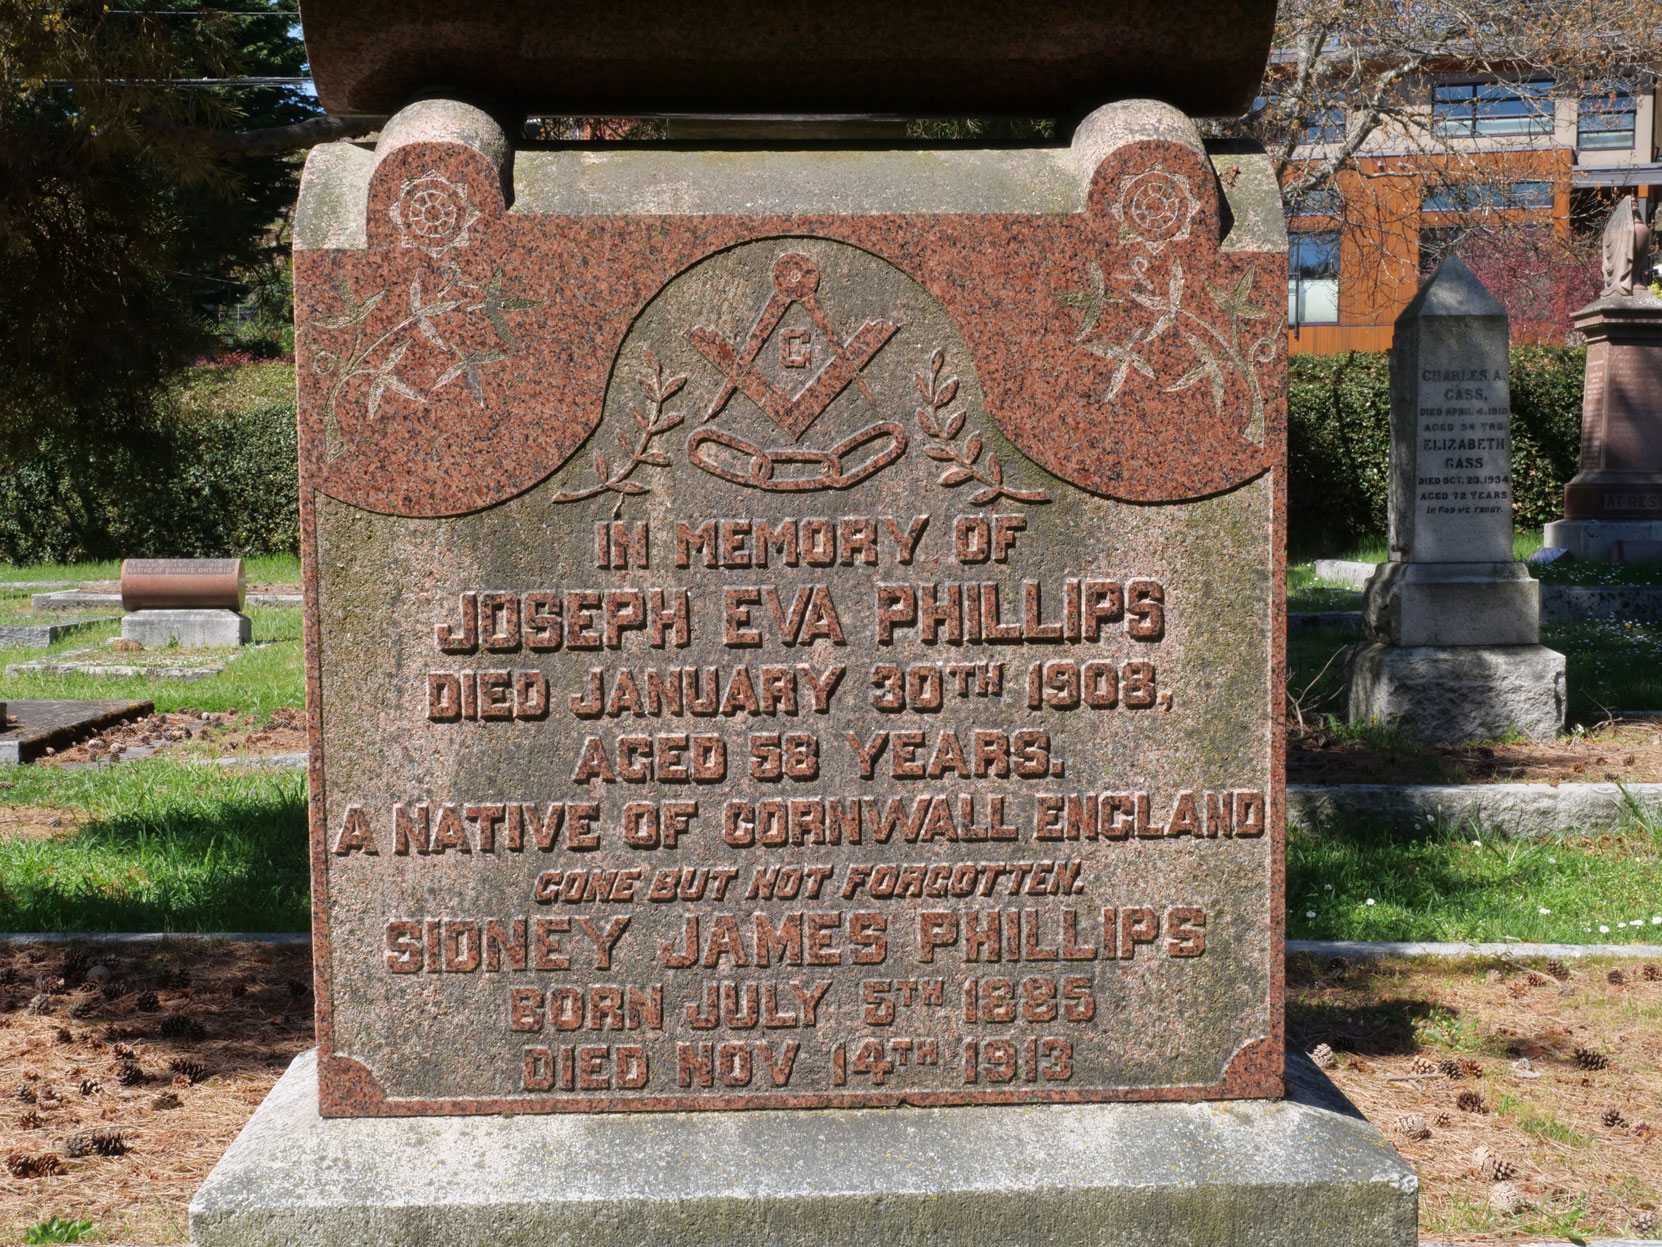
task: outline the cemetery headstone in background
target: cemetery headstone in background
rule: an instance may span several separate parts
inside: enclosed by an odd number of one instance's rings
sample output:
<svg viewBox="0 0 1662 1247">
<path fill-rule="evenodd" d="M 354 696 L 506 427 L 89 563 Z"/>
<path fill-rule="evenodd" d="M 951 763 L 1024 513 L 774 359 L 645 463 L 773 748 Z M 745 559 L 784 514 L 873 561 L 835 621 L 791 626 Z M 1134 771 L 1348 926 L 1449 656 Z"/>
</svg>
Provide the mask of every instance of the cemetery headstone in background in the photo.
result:
<svg viewBox="0 0 1662 1247">
<path fill-rule="evenodd" d="M 1098 107 L 1065 146 L 1021 151 L 516 147 L 487 110 L 428 98 L 394 115 L 374 151 L 337 144 L 310 157 L 297 216 L 296 268 L 319 1052 L 288 1075 L 193 1205 L 196 1242 L 244 1246 L 302 1232 L 336 1241 L 542 1242 L 546 1230 L 702 1242 L 890 1242 L 899 1224 L 934 1243 L 1050 1240 L 1123 1225 L 1123 1241 L 1239 1242 L 1412 1242 L 1413 1177 L 1369 1126 L 1282 1096 L 1285 243 L 1272 168 L 1260 153 L 1209 152 L 1183 112 L 1144 100 Z M 955 5 L 885 45 L 861 40 L 911 9 L 848 5 L 849 30 L 689 3 L 652 12 L 699 29 L 678 112 L 848 80 L 815 59 L 885 57 L 932 83 L 939 35 L 958 69 L 1008 88 L 995 41 L 952 44 L 954 25 L 985 33 L 1001 5 Z M 618 14 L 574 6 L 527 74 L 499 13 L 420 63 L 419 74 L 470 81 L 481 46 L 502 59 L 506 104 L 537 109 L 617 33 Z M 1196 68 L 1239 58 L 1192 35 L 1232 13 L 1251 55 L 1223 93 L 1251 96 L 1273 5 L 1076 14 L 1072 50 L 1154 38 Z M 406 74 L 407 13 L 380 6 L 318 6 L 309 49 L 322 84 Z M 800 54 L 735 81 L 729 52 L 795 32 Z M 622 39 L 605 82 L 623 94 L 663 87 L 645 50 L 631 69 Z M 326 34 L 355 7 L 393 27 L 371 45 Z"/>
<path fill-rule="evenodd" d="M 226 648 L 244 645 L 251 639 L 251 622 L 242 612 L 246 587 L 243 560 L 233 559 L 128 559 L 123 562 L 120 583 L 122 606 L 129 613 L 122 619 L 122 640 L 137 642 L 147 648 Z"/>
<path fill-rule="evenodd" d="M 1604 288 L 1599 298 L 1573 315 L 1574 323 L 1587 340 L 1580 472 L 1565 486 L 1564 519 L 1547 525 L 1543 536 L 1546 546 L 1567 548 L 1579 558 L 1620 562 L 1662 559 L 1662 299 L 1648 289 L 1649 230 L 1633 196 L 1622 199 L 1607 223 L 1604 236 Z"/>
<path fill-rule="evenodd" d="M 1381 564 L 1365 588 L 1363 619 L 1366 641 L 1346 655 L 1349 721 L 1396 723 L 1427 742 L 1493 739 L 1514 730 L 1549 739 L 1562 728 L 1565 702 L 1564 657 L 1539 645 L 1539 585 L 1513 556 L 1507 315 L 1458 256 L 1444 261 L 1396 321 L 1392 351 L 1392 467 L 1389 521 L 1389 561 Z"/>
</svg>

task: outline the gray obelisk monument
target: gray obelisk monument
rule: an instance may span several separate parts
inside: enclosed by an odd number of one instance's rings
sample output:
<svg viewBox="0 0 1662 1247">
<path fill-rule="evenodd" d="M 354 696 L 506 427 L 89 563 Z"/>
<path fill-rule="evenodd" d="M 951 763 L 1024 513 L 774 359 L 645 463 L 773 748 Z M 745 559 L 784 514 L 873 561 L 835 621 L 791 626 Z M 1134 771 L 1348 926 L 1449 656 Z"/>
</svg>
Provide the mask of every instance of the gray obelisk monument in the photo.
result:
<svg viewBox="0 0 1662 1247">
<path fill-rule="evenodd" d="M 1507 313 L 1458 257 L 1446 259 L 1396 321 L 1391 359 L 1392 425 L 1389 561 L 1368 582 L 1364 602 L 1365 639 L 1346 660 L 1349 721 L 1392 721 L 1426 741 L 1484 740 L 1517 731 L 1531 737 L 1550 737 L 1562 728 L 1565 697 L 1564 657 L 1539 645 L 1539 587 L 1513 555 Z"/>
</svg>

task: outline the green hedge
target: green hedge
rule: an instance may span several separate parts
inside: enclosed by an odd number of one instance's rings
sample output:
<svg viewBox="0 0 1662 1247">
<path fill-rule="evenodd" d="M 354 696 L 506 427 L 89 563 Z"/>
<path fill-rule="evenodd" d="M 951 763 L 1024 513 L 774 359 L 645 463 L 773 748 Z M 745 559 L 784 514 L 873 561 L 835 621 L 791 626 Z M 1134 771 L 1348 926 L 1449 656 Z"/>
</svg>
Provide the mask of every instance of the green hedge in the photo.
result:
<svg viewBox="0 0 1662 1247">
<path fill-rule="evenodd" d="M 249 557 L 298 549 L 298 487 L 292 365 L 190 370 L 159 402 L 144 435 L 108 445 L 88 436 L 45 439 L 24 459 L 0 465 L 0 554 L 8 563 L 65 562 L 133 557 Z"/>
<path fill-rule="evenodd" d="M 1290 544 L 1296 556 L 1337 554 L 1386 531 L 1389 476 L 1389 371 L 1387 354 L 1352 354 L 1335 356 L 1295 356 L 1290 365 L 1289 416 L 1290 470 L 1288 485 Z M 1511 350 L 1510 379 L 1512 409 L 1514 518 L 1517 528 L 1535 528 L 1562 515 L 1563 486 L 1578 468 L 1584 350 L 1564 347 L 1516 347 Z"/>
</svg>

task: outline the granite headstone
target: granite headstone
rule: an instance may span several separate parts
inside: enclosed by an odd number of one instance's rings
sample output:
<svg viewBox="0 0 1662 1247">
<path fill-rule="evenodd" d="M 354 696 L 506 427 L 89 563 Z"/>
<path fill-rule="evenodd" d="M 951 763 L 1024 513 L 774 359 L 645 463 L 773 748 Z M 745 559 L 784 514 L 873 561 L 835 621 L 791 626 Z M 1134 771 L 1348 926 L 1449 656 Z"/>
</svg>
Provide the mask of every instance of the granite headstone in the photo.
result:
<svg viewBox="0 0 1662 1247">
<path fill-rule="evenodd" d="M 400 109 L 375 144 L 319 147 L 302 180 L 295 255 L 318 1052 L 293 1070 L 192 1205 L 198 1247 L 285 1241 L 577 1242 L 620 1234 L 698 1244 L 1035 1241 L 1113 1222 L 1113 1242 L 1411 1243 L 1415 1181 L 1375 1131 L 1302 1093 L 1284 1102 L 1283 878 L 1285 239 L 1271 164 L 1260 152 L 1206 147 L 1191 120 L 1168 104 L 1125 100 L 1090 112 L 1067 145 L 1007 150 L 515 145 L 489 110 L 433 97 Z M 444 76 L 402 52 L 341 66 L 328 21 L 308 31 L 319 81 Z M 1135 20 L 1099 9 L 1045 55 L 1137 36 Z M 825 66 L 756 61 L 746 100 Z M 1008 8 L 976 3 L 956 8 L 967 30 Z M 1112 1102 L 1240 1100 L 1234 1118 L 1201 1105 Z M 504 91 L 539 80 L 504 61 Z"/>
<path fill-rule="evenodd" d="M 1396 321 L 1391 356 L 1392 431 L 1388 561 L 1381 564 L 1365 588 L 1363 620 L 1367 640 L 1347 656 L 1348 714 L 1352 722 L 1395 722 L 1428 741 L 1486 739 L 1518 730 L 1531 737 L 1554 735 L 1563 726 L 1564 659 L 1539 645 L 1539 585 L 1513 554 L 1508 318 L 1502 307 L 1456 255 L 1445 260 Z"/>
</svg>

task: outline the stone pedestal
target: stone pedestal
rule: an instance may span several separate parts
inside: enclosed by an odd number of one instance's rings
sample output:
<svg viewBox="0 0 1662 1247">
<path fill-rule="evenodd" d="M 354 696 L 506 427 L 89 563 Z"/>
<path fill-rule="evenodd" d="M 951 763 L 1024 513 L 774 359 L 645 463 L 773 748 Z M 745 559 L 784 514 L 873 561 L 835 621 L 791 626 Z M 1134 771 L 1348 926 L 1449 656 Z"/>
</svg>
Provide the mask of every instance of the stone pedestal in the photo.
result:
<svg viewBox="0 0 1662 1247">
<path fill-rule="evenodd" d="M 254 1247 L 398 1244 L 410 1247 L 578 1247 L 599 1242 L 687 1247 L 856 1247 L 975 1247 L 1082 1242 L 1104 1247 L 1407 1247 L 1416 1242 L 1417 1177 L 1391 1146 L 1301 1054 L 1288 1053 L 1288 1099 L 1275 1101 L 586 1115 L 324 1119 L 317 1114 L 316 1055 L 307 1052 L 282 1078 L 191 1202 L 193 1247 Z"/>
<path fill-rule="evenodd" d="M 1518 731 L 1529 737 L 1552 736 L 1563 726 L 1564 658 L 1539 646 L 1539 585 L 1513 557 L 1507 316 L 1502 308 L 1456 256 L 1441 266 L 1396 322 L 1392 353 L 1392 478 L 1390 500 L 1390 561 L 1380 565 L 1365 588 L 1363 619 L 1366 640 L 1346 657 L 1347 713 L 1351 722 L 1390 721 L 1429 743 L 1487 739 Z"/>
<path fill-rule="evenodd" d="M 1424 741 L 1434 743 L 1494 739 L 1518 732 L 1529 738 L 1551 738 L 1563 728 L 1566 694 L 1564 655 L 1538 645 L 1400 647 L 1369 641 L 1355 647 L 1345 656 L 1350 722 L 1393 722 Z"/>
<path fill-rule="evenodd" d="M 122 639 L 137 641 L 150 650 L 173 647 L 188 649 L 241 647 L 251 640 L 251 620 L 237 611 L 218 609 L 214 610 L 138 610 L 124 616 L 122 622 Z"/>
</svg>

